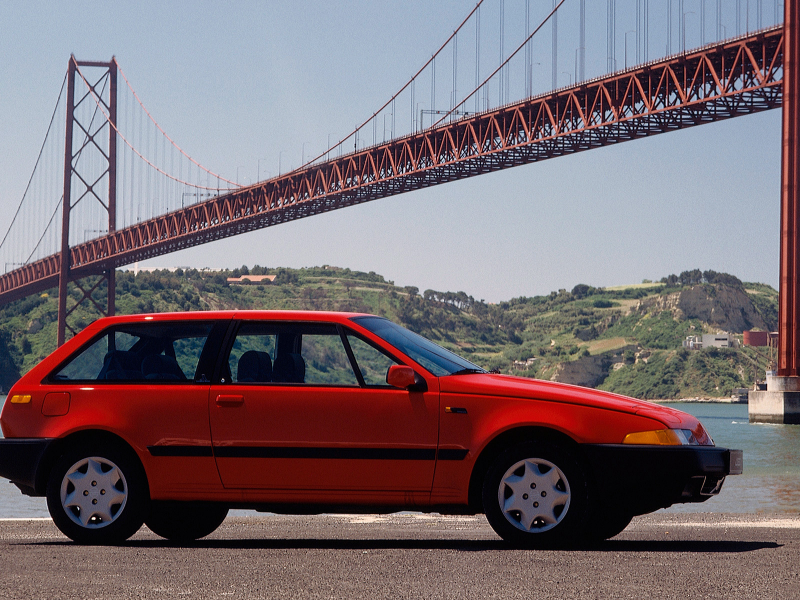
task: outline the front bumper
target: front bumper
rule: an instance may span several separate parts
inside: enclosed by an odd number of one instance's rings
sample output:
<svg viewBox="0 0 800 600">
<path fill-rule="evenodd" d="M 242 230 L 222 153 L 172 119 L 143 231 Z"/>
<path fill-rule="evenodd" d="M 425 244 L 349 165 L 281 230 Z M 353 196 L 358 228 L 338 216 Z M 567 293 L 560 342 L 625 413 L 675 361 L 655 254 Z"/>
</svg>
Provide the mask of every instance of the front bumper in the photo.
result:
<svg viewBox="0 0 800 600">
<path fill-rule="evenodd" d="M 643 514 L 678 503 L 702 502 L 719 493 L 726 476 L 741 474 L 743 467 L 743 451 L 707 446 L 644 446 L 622 445 L 585 445 L 584 450 L 594 476 L 593 484 L 598 494 L 610 504 L 625 507 L 631 514 Z"/>
<path fill-rule="evenodd" d="M 48 448 L 54 439 L 34 438 L 28 439 L 20 438 L 18 439 L 0 439 L 0 477 L 9 479 L 28 495 L 39 495 L 35 492 L 36 484 L 36 478 L 40 463 Z"/>
</svg>

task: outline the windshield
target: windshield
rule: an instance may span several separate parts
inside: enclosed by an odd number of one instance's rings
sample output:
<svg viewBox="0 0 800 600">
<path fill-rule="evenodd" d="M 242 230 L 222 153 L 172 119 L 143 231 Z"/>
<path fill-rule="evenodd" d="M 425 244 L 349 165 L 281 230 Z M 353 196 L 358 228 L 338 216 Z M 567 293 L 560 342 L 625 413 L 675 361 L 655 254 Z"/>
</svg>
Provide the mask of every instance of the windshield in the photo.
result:
<svg viewBox="0 0 800 600">
<path fill-rule="evenodd" d="M 402 327 L 384 318 L 371 316 L 369 317 L 354 317 L 352 320 L 384 340 L 414 360 L 437 376 L 442 376 L 463 373 L 485 372 L 485 370 L 425 338 Z"/>
</svg>

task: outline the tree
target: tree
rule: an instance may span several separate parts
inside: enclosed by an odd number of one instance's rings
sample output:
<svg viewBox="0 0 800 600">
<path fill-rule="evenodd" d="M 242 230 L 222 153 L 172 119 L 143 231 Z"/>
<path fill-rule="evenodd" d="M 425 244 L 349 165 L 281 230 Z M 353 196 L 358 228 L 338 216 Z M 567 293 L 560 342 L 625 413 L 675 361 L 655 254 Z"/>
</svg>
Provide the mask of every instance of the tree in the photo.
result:
<svg viewBox="0 0 800 600">
<path fill-rule="evenodd" d="M 703 282 L 703 276 L 702 272 L 698 269 L 694 269 L 690 271 L 685 271 L 680 274 L 679 279 L 681 285 L 695 285 L 699 284 Z"/>
<path fill-rule="evenodd" d="M 282 284 L 286 285 L 296 284 L 300 281 L 297 275 L 294 271 L 292 271 L 285 269 L 279 269 L 273 282 L 275 284 Z"/>
<path fill-rule="evenodd" d="M 585 284 L 578 284 L 573 288 L 571 293 L 575 298 L 579 299 L 584 297 L 588 295 L 591 289 L 591 287 Z"/>
<path fill-rule="evenodd" d="M 679 282 L 678 278 L 675 274 L 670 274 L 669 276 L 662 278 L 660 282 L 663 283 L 668 287 L 677 287 Z"/>
<path fill-rule="evenodd" d="M 742 287 L 743 285 L 740 279 L 727 273 L 718 273 L 712 270 L 703 272 L 703 278 L 707 283 L 728 285 L 734 287 Z"/>
</svg>

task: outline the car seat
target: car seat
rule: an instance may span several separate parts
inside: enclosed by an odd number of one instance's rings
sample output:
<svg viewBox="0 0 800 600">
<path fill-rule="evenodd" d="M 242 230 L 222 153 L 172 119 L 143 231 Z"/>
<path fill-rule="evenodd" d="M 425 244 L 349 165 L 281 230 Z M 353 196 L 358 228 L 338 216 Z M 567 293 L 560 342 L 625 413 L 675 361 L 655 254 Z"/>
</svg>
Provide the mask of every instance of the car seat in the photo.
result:
<svg viewBox="0 0 800 600">
<path fill-rule="evenodd" d="M 297 353 L 285 353 L 277 356 L 273 368 L 273 382 L 296 383 L 304 383 L 305 375 L 305 362 L 301 355 Z"/>
<path fill-rule="evenodd" d="M 240 357 L 238 362 L 237 377 L 237 382 L 252 382 L 263 383 L 272 381 L 272 361 L 268 353 L 261 351 L 249 350 Z"/>
<path fill-rule="evenodd" d="M 115 350 L 105 354 L 103 366 L 98 376 L 98 380 L 117 381 L 137 380 L 142 378 L 141 361 L 136 353 L 132 351 Z"/>
<path fill-rule="evenodd" d="M 142 365 L 142 372 L 146 380 L 164 380 L 177 381 L 186 380 L 186 377 L 177 362 L 175 358 L 168 356 L 167 355 L 150 355 L 144 358 Z"/>
</svg>

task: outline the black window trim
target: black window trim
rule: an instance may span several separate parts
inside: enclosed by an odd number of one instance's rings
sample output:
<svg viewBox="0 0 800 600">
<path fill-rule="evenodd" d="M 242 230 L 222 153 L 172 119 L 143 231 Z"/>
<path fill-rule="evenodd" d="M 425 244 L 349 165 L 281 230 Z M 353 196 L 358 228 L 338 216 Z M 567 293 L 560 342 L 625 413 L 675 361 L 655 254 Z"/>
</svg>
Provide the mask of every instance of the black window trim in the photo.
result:
<svg viewBox="0 0 800 600">
<path fill-rule="evenodd" d="M 366 388 L 367 386 L 356 360 L 353 352 L 348 340 L 343 326 L 337 323 L 336 328 L 340 337 L 340 340 L 344 347 L 346 353 L 350 362 L 351 369 L 355 375 L 360 388 Z"/>
</svg>

